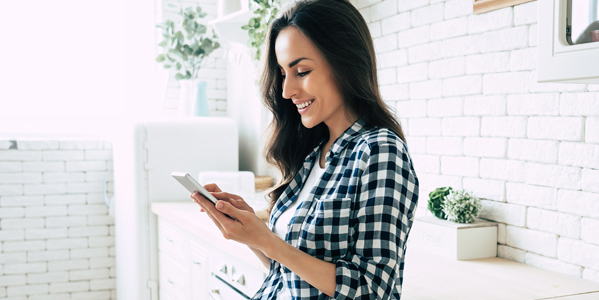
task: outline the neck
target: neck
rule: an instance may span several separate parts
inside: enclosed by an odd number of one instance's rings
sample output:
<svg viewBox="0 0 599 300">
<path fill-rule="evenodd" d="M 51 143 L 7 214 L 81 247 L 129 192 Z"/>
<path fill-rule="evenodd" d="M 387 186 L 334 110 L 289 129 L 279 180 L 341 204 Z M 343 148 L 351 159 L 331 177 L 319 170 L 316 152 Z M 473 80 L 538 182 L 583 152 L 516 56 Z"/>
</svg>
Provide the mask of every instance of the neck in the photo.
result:
<svg viewBox="0 0 599 300">
<path fill-rule="evenodd" d="M 342 119 L 337 120 L 329 122 L 325 122 L 329 130 L 329 139 L 326 143 L 325 148 L 327 151 L 337 138 L 339 138 L 341 134 L 347 130 L 347 129 L 359 118 L 352 114 L 351 116 L 345 117 L 345 114 Z"/>
</svg>

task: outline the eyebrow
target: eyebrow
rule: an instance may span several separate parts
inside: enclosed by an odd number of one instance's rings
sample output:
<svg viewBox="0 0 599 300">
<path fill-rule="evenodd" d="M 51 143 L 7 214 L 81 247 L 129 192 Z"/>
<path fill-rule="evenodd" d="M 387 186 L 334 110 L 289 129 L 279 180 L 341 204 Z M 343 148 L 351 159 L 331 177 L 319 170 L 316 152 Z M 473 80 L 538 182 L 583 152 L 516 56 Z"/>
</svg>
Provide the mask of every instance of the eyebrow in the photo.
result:
<svg viewBox="0 0 599 300">
<path fill-rule="evenodd" d="M 291 68 L 298 64 L 300 61 L 305 59 L 307 60 L 311 60 L 311 59 L 303 57 L 301 58 L 299 58 L 289 63 L 289 68 Z M 281 65 L 280 66 L 277 62 L 277 66 L 280 68 L 282 68 Z"/>
</svg>

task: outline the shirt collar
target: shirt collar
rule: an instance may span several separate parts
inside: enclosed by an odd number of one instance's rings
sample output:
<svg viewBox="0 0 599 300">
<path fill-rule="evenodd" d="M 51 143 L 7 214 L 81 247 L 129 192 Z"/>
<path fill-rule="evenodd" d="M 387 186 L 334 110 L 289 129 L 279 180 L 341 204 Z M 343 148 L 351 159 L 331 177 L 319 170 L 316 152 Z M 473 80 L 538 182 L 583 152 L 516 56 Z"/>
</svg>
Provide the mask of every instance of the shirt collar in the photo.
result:
<svg viewBox="0 0 599 300">
<path fill-rule="evenodd" d="M 367 124 L 363 119 L 358 119 L 339 136 L 335 141 L 329 150 L 326 157 L 327 161 L 341 152 L 345 147 L 354 137 L 359 135 L 366 130 Z M 307 160 L 311 160 L 320 152 L 319 150 L 322 144 L 326 141 L 323 138 L 318 144 L 310 153 L 306 159 Z"/>
</svg>

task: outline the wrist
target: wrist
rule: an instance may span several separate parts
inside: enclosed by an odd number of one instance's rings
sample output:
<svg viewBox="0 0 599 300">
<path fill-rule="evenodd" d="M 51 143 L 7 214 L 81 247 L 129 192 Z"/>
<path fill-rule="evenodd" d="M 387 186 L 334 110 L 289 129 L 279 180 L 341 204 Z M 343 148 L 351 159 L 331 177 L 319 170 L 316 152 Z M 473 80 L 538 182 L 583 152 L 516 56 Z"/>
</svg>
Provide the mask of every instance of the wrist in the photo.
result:
<svg viewBox="0 0 599 300">
<path fill-rule="evenodd" d="M 284 248 L 291 246 L 290 244 L 289 244 L 285 241 L 277 236 L 276 236 L 273 232 L 272 237 L 268 243 L 264 243 L 264 246 L 260 248 L 260 251 L 262 251 L 266 257 L 278 261 L 279 256 L 286 251 L 288 251 Z"/>
</svg>

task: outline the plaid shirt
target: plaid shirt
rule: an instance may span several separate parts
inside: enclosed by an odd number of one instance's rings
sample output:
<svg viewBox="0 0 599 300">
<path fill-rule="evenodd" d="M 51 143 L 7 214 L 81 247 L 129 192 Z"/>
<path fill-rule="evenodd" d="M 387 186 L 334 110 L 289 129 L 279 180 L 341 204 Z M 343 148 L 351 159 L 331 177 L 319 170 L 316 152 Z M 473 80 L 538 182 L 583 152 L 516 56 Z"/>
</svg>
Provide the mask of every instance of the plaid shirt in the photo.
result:
<svg viewBox="0 0 599 300">
<path fill-rule="evenodd" d="M 403 276 L 406 241 L 413 222 L 418 198 L 419 184 L 406 145 L 389 129 L 370 126 L 360 119 L 344 132 L 332 145 L 326 158 L 326 170 L 318 184 L 311 189 L 309 199 L 300 204 L 290 222 L 285 240 L 307 254 L 336 265 L 336 287 L 334 299 L 400 299 Z M 275 299 L 279 290 L 286 281 L 293 300 L 332 299 L 277 262 L 271 259 L 270 271 L 262 286 L 252 299 Z M 272 231 L 276 220 L 296 198 L 314 164 L 318 163 L 321 143 L 305 158 L 303 166 L 276 202 L 270 216 L 269 227 Z"/>
</svg>

